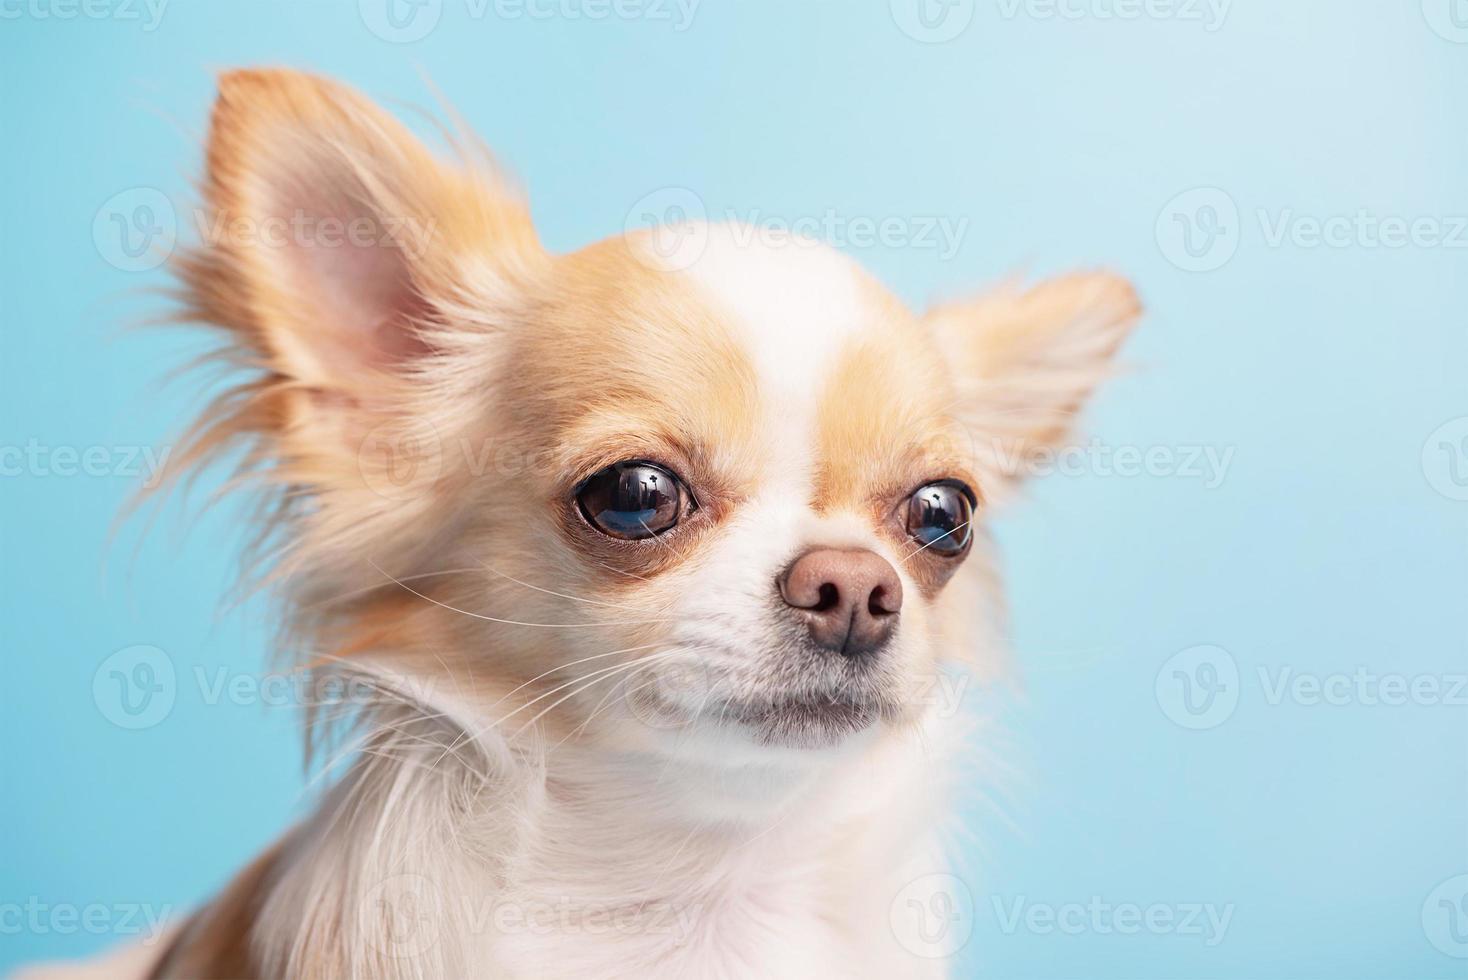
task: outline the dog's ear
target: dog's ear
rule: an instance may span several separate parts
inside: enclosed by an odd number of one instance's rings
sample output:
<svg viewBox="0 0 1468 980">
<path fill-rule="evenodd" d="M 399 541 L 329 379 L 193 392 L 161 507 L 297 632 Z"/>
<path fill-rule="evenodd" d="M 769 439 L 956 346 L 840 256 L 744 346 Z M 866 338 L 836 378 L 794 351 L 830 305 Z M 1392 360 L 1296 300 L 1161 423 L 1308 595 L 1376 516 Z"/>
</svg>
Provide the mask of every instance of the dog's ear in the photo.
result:
<svg viewBox="0 0 1468 980">
<path fill-rule="evenodd" d="M 531 285 L 547 264 L 522 200 L 506 186 L 485 150 L 450 140 L 458 154 L 441 160 L 395 120 L 346 86 L 288 70 L 234 72 L 221 77 L 208 140 L 203 207 L 197 221 L 202 242 L 181 257 L 178 269 L 185 306 L 177 318 L 221 327 L 226 335 L 225 358 L 250 370 L 243 382 L 219 395 L 174 458 L 176 474 L 244 447 L 244 468 L 272 483 L 301 519 L 290 534 L 299 552 L 338 559 L 367 542 L 380 555 L 397 542 L 424 542 L 454 477 L 464 477 L 462 455 L 443 450 L 480 419 L 499 337 L 514 320 Z"/>
<path fill-rule="evenodd" d="M 1099 382 L 1109 374 L 1113 356 L 1142 312 L 1135 290 L 1125 279 L 1106 273 L 1078 273 L 1046 281 L 1025 290 L 1012 285 L 972 301 L 941 306 L 925 317 L 951 364 L 959 396 L 955 412 L 970 432 L 981 468 L 989 471 L 990 482 L 1015 483 L 1035 453 L 1059 447 L 1071 433 L 1074 419 Z"/>
<path fill-rule="evenodd" d="M 356 404 L 377 399 L 417 366 L 414 362 L 451 343 L 458 308 L 475 304 L 468 292 L 490 291 L 542 254 L 522 202 L 502 186 L 489 168 L 441 162 L 400 124 L 352 89 L 320 78 L 282 69 L 232 72 L 221 77 L 208 140 L 204 212 L 199 223 L 205 241 L 184 273 L 203 318 L 235 329 L 266 368 L 328 404 Z"/>
</svg>

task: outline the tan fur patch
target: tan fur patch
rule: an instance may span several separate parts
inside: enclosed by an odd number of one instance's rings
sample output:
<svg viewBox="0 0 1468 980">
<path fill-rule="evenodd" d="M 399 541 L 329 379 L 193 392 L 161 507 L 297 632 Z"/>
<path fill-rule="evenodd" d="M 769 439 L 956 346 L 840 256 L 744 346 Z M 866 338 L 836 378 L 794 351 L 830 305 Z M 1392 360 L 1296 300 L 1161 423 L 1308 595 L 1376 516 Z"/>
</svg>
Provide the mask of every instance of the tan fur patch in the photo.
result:
<svg viewBox="0 0 1468 980">
<path fill-rule="evenodd" d="M 952 396 L 947 369 L 935 351 L 929 333 L 896 300 L 874 286 L 867 291 L 872 298 L 875 326 L 853 339 L 843 349 L 820 400 L 817 427 L 817 479 L 814 506 L 820 513 L 844 507 L 866 513 L 873 505 L 907 493 L 924 480 L 966 477 L 971 466 L 959 427 L 949 412 Z"/>
</svg>

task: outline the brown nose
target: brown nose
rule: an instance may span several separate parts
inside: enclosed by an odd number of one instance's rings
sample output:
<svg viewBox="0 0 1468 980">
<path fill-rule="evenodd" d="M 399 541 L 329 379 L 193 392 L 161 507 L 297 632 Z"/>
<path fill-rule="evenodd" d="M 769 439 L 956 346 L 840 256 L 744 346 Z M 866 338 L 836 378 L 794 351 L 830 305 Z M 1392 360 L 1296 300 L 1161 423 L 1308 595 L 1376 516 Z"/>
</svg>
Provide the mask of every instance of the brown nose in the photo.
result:
<svg viewBox="0 0 1468 980">
<path fill-rule="evenodd" d="M 855 657 L 876 650 L 889 639 L 896 626 L 903 599 L 902 585 L 894 568 L 882 557 L 868 550 L 817 549 L 807 553 L 796 560 L 779 580 L 780 591 L 786 603 L 795 609 L 808 627 L 812 638 L 819 647 Z"/>
</svg>

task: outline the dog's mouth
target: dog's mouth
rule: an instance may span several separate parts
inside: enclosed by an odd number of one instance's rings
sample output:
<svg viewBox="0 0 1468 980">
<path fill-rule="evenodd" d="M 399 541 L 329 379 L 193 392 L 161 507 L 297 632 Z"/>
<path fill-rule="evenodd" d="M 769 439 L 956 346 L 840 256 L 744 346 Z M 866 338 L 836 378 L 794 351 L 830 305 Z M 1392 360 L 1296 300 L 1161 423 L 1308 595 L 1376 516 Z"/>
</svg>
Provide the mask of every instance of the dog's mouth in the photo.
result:
<svg viewBox="0 0 1468 980">
<path fill-rule="evenodd" d="M 663 667 L 652 683 L 639 680 L 625 695 L 634 716 L 654 728 L 683 729 L 695 726 L 730 731 L 764 746 L 790 748 L 829 748 L 880 723 L 898 725 L 911 718 L 911 708 L 901 696 L 899 678 L 878 669 L 847 670 L 819 678 L 807 677 L 784 684 L 749 685 L 694 660 Z"/>
<path fill-rule="evenodd" d="M 734 724 L 748 731 L 759 744 L 800 748 L 828 748 L 884 720 L 896 721 L 898 713 L 896 706 L 877 699 L 855 699 L 839 697 L 809 697 L 805 698 L 782 698 L 763 701 L 725 702 L 713 716 L 727 724 Z"/>
<path fill-rule="evenodd" d="M 903 714 L 900 704 L 878 697 L 823 696 L 817 695 L 796 696 L 780 695 L 755 699 L 738 697 L 706 699 L 696 708 L 678 705 L 650 689 L 637 692 L 628 699 L 635 716 L 644 723 L 660 728 L 679 729 L 698 724 L 737 729 L 761 745 L 794 748 L 828 748 L 883 721 L 898 722 Z"/>
</svg>

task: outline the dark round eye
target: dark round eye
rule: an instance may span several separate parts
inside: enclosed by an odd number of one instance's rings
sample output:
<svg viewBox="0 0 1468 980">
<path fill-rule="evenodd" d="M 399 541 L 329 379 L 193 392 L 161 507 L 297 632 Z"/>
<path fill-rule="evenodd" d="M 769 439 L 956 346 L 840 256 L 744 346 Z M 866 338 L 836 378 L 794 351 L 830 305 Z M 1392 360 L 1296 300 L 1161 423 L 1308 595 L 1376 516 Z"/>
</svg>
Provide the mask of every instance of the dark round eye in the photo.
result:
<svg viewBox="0 0 1468 980">
<path fill-rule="evenodd" d="M 692 506 L 691 496 L 677 476 L 662 466 L 642 461 L 627 461 L 614 464 L 598 472 L 583 484 L 576 498 L 583 515 L 598 530 L 612 537 L 629 540 L 647 539 L 672 529 Z"/>
<path fill-rule="evenodd" d="M 908 533 L 924 550 L 946 556 L 956 556 L 965 552 L 972 538 L 973 500 L 971 493 L 964 485 L 955 481 L 940 481 L 921 487 L 909 498 L 906 528 Z"/>
</svg>

